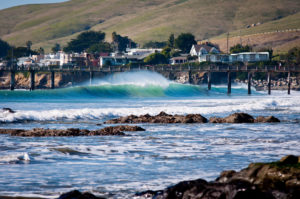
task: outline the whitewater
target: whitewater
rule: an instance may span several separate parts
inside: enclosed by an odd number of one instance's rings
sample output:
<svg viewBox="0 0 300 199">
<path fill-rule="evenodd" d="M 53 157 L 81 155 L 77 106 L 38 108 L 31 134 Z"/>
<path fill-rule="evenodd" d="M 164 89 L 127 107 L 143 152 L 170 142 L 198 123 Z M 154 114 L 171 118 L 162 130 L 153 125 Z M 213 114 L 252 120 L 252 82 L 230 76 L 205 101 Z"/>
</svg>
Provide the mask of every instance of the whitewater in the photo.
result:
<svg viewBox="0 0 300 199">
<path fill-rule="evenodd" d="M 292 95 L 287 95 L 287 91 L 272 91 L 272 96 L 263 91 L 257 91 L 253 88 L 252 95 L 247 95 L 247 89 L 245 85 L 233 85 L 232 94 L 227 96 L 227 87 L 223 85 L 213 85 L 212 90 L 208 92 L 207 85 L 192 85 L 173 82 L 154 72 L 141 71 L 137 72 L 120 73 L 93 81 L 93 85 L 86 83 L 73 87 L 51 90 L 38 90 L 30 92 L 26 90 L 6 91 L 0 91 L 0 108 L 12 108 L 16 113 L 0 110 L 0 128 L 20 128 L 24 129 L 41 128 L 53 128 L 57 129 L 78 128 L 94 130 L 105 127 L 104 121 L 120 116 L 149 114 L 154 116 L 162 111 L 171 114 L 183 114 L 198 113 L 208 118 L 214 116 L 223 117 L 235 112 L 245 112 L 255 116 L 261 115 L 266 116 L 273 115 L 283 122 L 276 124 L 138 124 L 147 130 L 143 132 L 125 132 L 132 136 L 120 137 L 72 137 L 50 138 L 32 138 L 12 137 L 8 135 L 0 135 L 0 196 L 30 196 L 46 198 L 56 198 L 59 194 L 75 189 L 92 192 L 110 198 L 133 198 L 134 193 L 139 191 L 161 189 L 183 180 L 202 178 L 212 181 L 222 171 L 228 169 L 241 169 L 252 162 L 267 161 L 272 161 L 288 154 L 300 155 L 300 148 L 299 144 L 300 136 L 300 92 L 292 91 Z"/>
</svg>

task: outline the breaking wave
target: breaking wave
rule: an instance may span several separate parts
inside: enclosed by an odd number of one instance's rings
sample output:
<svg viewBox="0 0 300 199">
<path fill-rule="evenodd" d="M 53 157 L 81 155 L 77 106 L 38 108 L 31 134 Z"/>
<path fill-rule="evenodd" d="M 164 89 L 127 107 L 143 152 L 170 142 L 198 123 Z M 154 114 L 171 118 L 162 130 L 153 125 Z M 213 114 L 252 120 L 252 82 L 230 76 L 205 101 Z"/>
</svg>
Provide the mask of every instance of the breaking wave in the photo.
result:
<svg viewBox="0 0 300 199">
<path fill-rule="evenodd" d="M 0 101 L 14 100 L 19 101 L 31 99 L 35 100 L 44 99 L 42 100 L 64 99 L 68 99 L 72 98 L 77 99 L 112 98 L 134 98 L 157 97 L 185 97 L 202 96 L 224 94 L 227 92 L 226 86 L 213 86 L 212 91 L 208 92 L 206 86 L 193 85 L 176 83 L 168 80 L 160 74 L 147 71 L 142 71 L 138 72 L 127 72 L 114 74 L 102 79 L 96 79 L 93 85 L 88 85 L 88 83 L 81 84 L 80 86 L 51 90 L 37 90 L 30 92 L 25 90 L 9 91 L 0 91 Z M 246 95 L 245 87 L 242 85 L 235 85 L 233 88 L 233 92 Z"/>
</svg>

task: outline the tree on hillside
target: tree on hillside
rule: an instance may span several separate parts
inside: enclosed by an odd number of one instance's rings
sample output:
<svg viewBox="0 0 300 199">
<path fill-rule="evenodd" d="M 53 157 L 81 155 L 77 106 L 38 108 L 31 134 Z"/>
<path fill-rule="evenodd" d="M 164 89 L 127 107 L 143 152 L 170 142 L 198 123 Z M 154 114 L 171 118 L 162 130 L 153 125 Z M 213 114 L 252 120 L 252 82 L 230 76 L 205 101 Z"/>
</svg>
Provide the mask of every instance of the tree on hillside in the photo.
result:
<svg viewBox="0 0 300 199">
<path fill-rule="evenodd" d="M 113 49 L 110 43 L 105 42 L 101 42 L 97 44 L 95 44 L 89 47 L 89 49 L 87 49 L 87 52 L 92 53 L 108 53 L 113 51 Z"/>
<path fill-rule="evenodd" d="M 295 47 L 291 49 L 290 49 L 287 54 L 286 57 L 287 57 L 287 61 L 290 63 L 294 63 L 299 64 L 300 62 L 300 47 Z"/>
<path fill-rule="evenodd" d="M 162 54 L 168 59 L 171 57 L 171 53 L 172 49 L 170 47 L 166 47 L 161 51 L 161 55 Z"/>
<path fill-rule="evenodd" d="M 13 47 L 12 51 L 9 51 L 9 54 L 7 56 L 8 59 L 11 59 L 13 55 L 14 58 L 26 57 L 31 55 L 35 55 L 40 54 L 36 51 L 30 50 L 29 51 L 27 47 Z"/>
<path fill-rule="evenodd" d="M 127 47 L 134 48 L 138 47 L 137 46 L 137 44 L 126 36 L 124 37 L 123 38 L 120 34 L 119 36 L 116 32 L 113 32 L 112 35 L 112 42 L 115 50 L 121 51 L 121 52 L 126 50 Z"/>
<path fill-rule="evenodd" d="M 30 51 L 31 49 L 32 43 L 33 45 L 32 40 L 31 42 L 30 40 L 26 42 L 27 49 Z"/>
<path fill-rule="evenodd" d="M 155 41 L 150 41 L 146 43 L 142 46 L 145 48 L 163 48 L 167 46 L 167 42 L 165 41 L 161 42 Z"/>
<path fill-rule="evenodd" d="M 56 43 L 52 48 L 53 49 L 51 49 L 53 53 L 56 53 L 60 51 L 61 49 L 61 48 L 60 44 Z"/>
<path fill-rule="evenodd" d="M 95 31 L 87 31 L 78 35 L 76 39 L 72 39 L 63 50 L 66 52 L 75 52 L 79 53 L 84 51 L 86 50 L 93 45 L 102 42 L 105 38 L 105 33 L 104 33 L 100 31 L 99 32 Z"/>
<path fill-rule="evenodd" d="M 196 44 L 195 37 L 190 33 L 183 33 L 181 34 L 176 38 L 174 43 L 176 48 L 178 48 L 184 53 L 189 53 L 192 46 L 192 45 Z"/>
<path fill-rule="evenodd" d="M 168 47 L 170 47 L 172 50 L 174 47 L 175 43 L 175 39 L 174 34 L 171 34 L 169 37 L 168 41 L 168 45 L 167 43 Z"/>
<path fill-rule="evenodd" d="M 45 50 L 44 52 L 44 48 L 40 47 L 37 51 L 37 53 L 41 55 L 42 54 L 44 54 Z"/>
<path fill-rule="evenodd" d="M 162 54 L 160 53 L 154 53 L 150 55 L 144 59 L 144 62 L 148 64 L 164 64 L 168 63 L 168 59 Z"/>
<path fill-rule="evenodd" d="M 242 44 L 238 44 L 236 45 L 231 47 L 230 49 L 230 53 L 237 53 L 246 52 L 250 52 L 252 51 L 252 47 L 248 45 L 244 46 L 240 45 Z"/>
<path fill-rule="evenodd" d="M 9 44 L 1 39 L 0 40 L 0 58 L 3 58 L 7 56 L 10 48 L 11 48 Z"/>
</svg>

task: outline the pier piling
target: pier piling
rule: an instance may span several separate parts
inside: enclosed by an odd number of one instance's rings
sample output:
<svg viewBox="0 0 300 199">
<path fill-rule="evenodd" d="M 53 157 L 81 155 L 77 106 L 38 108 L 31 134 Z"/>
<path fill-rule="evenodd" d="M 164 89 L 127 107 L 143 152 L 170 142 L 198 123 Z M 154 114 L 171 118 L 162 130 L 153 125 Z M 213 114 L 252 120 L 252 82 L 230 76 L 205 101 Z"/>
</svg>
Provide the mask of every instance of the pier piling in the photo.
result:
<svg viewBox="0 0 300 199">
<path fill-rule="evenodd" d="M 251 95 L 251 85 L 252 75 L 249 71 L 248 73 L 248 95 Z"/>
<path fill-rule="evenodd" d="M 271 74 L 272 73 L 268 72 L 268 94 L 271 95 Z"/>
<path fill-rule="evenodd" d="M 10 90 L 14 90 L 15 86 L 15 71 L 11 71 L 10 74 L 11 75 L 10 80 Z"/>
<path fill-rule="evenodd" d="M 290 71 L 289 73 L 288 71 L 288 95 L 290 95 L 291 85 Z"/>
<path fill-rule="evenodd" d="M 208 78 L 207 76 L 208 80 L 208 90 L 211 90 L 211 72 L 208 72 Z"/>
<path fill-rule="evenodd" d="M 32 70 L 30 72 L 30 89 L 32 92 L 35 88 L 35 72 L 36 71 Z"/>
<path fill-rule="evenodd" d="M 228 71 L 228 92 L 226 93 L 231 94 L 231 73 L 232 72 Z"/>
<path fill-rule="evenodd" d="M 53 71 L 51 71 L 51 89 L 54 89 L 55 87 L 55 72 Z"/>
<path fill-rule="evenodd" d="M 93 71 L 90 71 L 90 85 L 94 84 L 93 83 L 94 74 Z"/>
<path fill-rule="evenodd" d="M 192 73 L 190 69 L 188 73 L 189 83 L 192 84 L 193 82 L 192 77 Z"/>
</svg>

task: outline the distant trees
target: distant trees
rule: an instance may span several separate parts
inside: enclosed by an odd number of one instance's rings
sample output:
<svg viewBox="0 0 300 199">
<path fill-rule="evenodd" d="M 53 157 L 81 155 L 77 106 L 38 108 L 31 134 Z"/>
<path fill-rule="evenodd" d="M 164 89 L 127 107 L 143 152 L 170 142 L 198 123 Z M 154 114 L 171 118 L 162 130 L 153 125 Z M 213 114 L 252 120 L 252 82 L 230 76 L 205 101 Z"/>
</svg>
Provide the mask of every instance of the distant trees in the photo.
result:
<svg viewBox="0 0 300 199">
<path fill-rule="evenodd" d="M 44 54 L 45 53 L 44 48 L 40 47 L 37 51 L 38 54 Z"/>
<path fill-rule="evenodd" d="M 95 44 L 93 45 L 88 48 L 87 51 L 89 53 L 98 53 L 102 52 L 109 53 L 113 51 L 113 49 L 110 43 L 106 42 L 101 42 L 97 44 Z"/>
<path fill-rule="evenodd" d="M 180 49 L 183 53 L 189 53 L 190 49 L 191 49 L 192 45 L 196 44 L 195 37 L 195 36 L 190 33 L 184 33 L 180 34 L 175 40 L 174 43 L 176 48 Z"/>
<path fill-rule="evenodd" d="M 51 49 L 52 52 L 55 53 L 59 52 L 61 49 L 61 48 L 60 44 L 56 43 Z"/>
<path fill-rule="evenodd" d="M 175 47 L 175 39 L 174 34 L 171 34 L 169 37 L 167 44 L 168 47 L 172 49 Z"/>
<path fill-rule="evenodd" d="M 164 64 L 168 63 L 168 59 L 162 54 L 160 53 L 154 53 L 150 55 L 144 59 L 144 62 L 148 64 Z"/>
<path fill-rule="evenodd" d="M 292 63 L 300 64 L 300 47 L 295 47 L 291 49 L 290 49 L 287 54 L 286 57 L 287 62 Z"/>
<path fill-rule="evenodd" d="M 156 41 L 148 41 L 150 42 L 146 42 L 143 46 L 145 48 L 165 48 L 163 47 L 167 46 L 167 42 L 165 41 L 160 42 Z"/>
<path fill-rule="evenodd" d="M 238 44 L 236 45 L 231 47 L 230 49 L 230 53 L 237 53 L 246 52 L 250 52 L 252 51 L 252 47 L 248 45 L 244 46 L 240 44 Z"/>
<path fill-rule="evenodd" d="M 2 40 L 1 38 L 0 40 L 0 58 L 3 58 L 7 56 L 9 51 L 11 47 L 10 46 L 7 42 Z"/>
<path fill-rule="evenodd" d="M 119 36 L 116 32 L 113 32 L 112 35 L 112 43 L 114 47 L 115 50 L 121 51 L 121 52 L 126 50 L 127 47 L 133 48 L 137 47 L 137 44 L 126 36 L 124 37 L 123 38 L 120 34 Z"/>
<path fill-rule="evenodd" d="M 79 53 L 84 51 L 91 47 L 92 45 L 97 44 L 101 42 L 105 39 L 105 33 L 104 33 L 100 31 L 99 32 L 95 31 L 87 31 L 78 35 L 76 39 L 72 39 L 63 50 L 65 51 L 63 52 L 75 52 Z"/>
<path fill-rule="evenodd" d="M 29 52 L 31 49 L 31 47 L 33 43 L 32 44 L 32 40 L 31 42 L 30 40 L 26 42 L 26 46 Z"/>
</svg>

